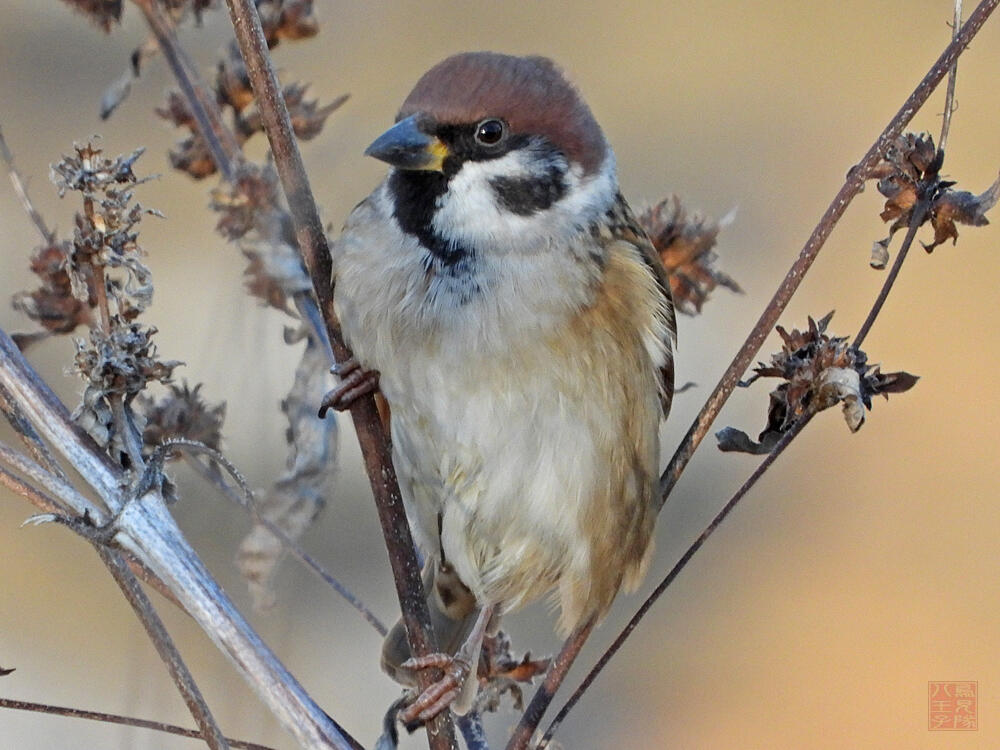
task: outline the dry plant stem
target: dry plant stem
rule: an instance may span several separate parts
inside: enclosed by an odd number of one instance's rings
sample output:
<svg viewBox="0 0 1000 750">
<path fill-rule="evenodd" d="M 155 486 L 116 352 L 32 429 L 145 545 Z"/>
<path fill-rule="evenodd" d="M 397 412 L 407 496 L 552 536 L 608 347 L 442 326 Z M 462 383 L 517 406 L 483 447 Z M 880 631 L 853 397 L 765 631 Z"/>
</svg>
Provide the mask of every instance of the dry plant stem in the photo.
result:
<svg viewBox="0 0 1000 750">
<path fill-rule="evenodd" d="M 142 454 L 141 439 L 125 406 L 122 393 L 110 392 L 108 398 L 116 431 L 121 439 L 132 466 L 140 471 L 145 464 Z M 95 263 L 91 267 L 94 274 L 94 290 L 98 305 L 103 331 L 110 336 L 113 327 L 107 293 L 107 282 L 103 266 Z M 84 198 L 85 217 L 93 224 L 94 215 L 92 198 Z"/>
<path fill-rule="evenodd" d="M 216 750 L 224 750 L 227 746 L 206 704 L 162 623 L 122 555 L 95 543 L 95 548 L 142 622 L 193 716 L 209 746 Z M 0 468 L 0 483 L 25 497 L 37 507 L 45 512 L 62 515 L 66 513 L 66 505 L 57 501 L 14 475 Z M 45 470 L 14 454 L 0 442 L 0 460 L 40 479 L 44 479 Z M 49 482 L 57 497 L 76 491 L 68 483 L 61 487 L 62 480 L 52 476 Z"/>
<path fill-rule="evenodd" d="M 555 732 L 583 694 L 618 651 L 647 612 L 670 585 L 700 548 L 754 485 L 809 422 L 814 414 L 806 412 L 796 420 L 790 428 L 779 440 L 753 473 L 722 508 L 649 596 L 612 644 L 602 656 L 554 719 L 546 731 L 537 747 L 541 749 L 547 747 Z"/>
<path fill-rule="evenodd" d="M 58 502 L 35 487 L 29 484 L 19 477 L 0 466 L 0 483 L 11 491 L 24 497 L 43 513 L 62 514 L 66 511 Z"/>
<path fill-rule="evenodd" d="M 24 209 L 41 235 L 43 242 L 50 243 L 54 241 L 55 235 L 48 228 L 40 212 L 36 209 L 27 192 L 27 185 L 15 167 L 13 158 L 0 129 L 0 155 L 7 166 L 8 174 L 16 194 L 21 202 Z"/>
<path fill-rule="evenodd" d="M 862 159 L 849 173 L 846 180 L 815 228 L 759 319 L 680 444 L 661 477 L 660 486 L 660 503 L 664 503 L 696 449 L 707 434 L 716 417 L 773 328 L 830 234 L 851 201 L 861 190 L 871 171 L 882 157 L 886 149 L 902 132 L 997 6 L 1000 0 L 982 0 L 975 10 Z"/>
<path fill-rule="evenodd" d="M 70 708 L 4 698 L 0 698 L 0 708 L 35 712 L 67 717 L 84 719 L 147 729 L 189 738 L 201 738 L 199 731 L 160 722 L 107 713 Z M 273 750 L 273 748 L 255 743 L 226 738 L 229 747 L 235 750 Z"/>
<path fill-rule="evenodd" d="M 60 465 L 39 435 L 11 397 L 10 393 L 4 387 L 0 386 L 0 411 L 18 434 L 22 441 L 28 449 L 32 457 L 43 469 L 68 485 L 70 481 Z"/>
<path fill-rule="evenodd" d="M 955 108 L 955 93 L 957 78 L 957 62 L 950 67 L 943 116 L 941 135 L 938 142 L 938 147 L 941 152 L 945 152 L 946 145 L 950 129 L 951 118 Z M 962 8 L 962 0 L 955 0 L 953 18 L 953 40 L 957 35 L 961 26 Z"/>
<path fill-rule="evenodd" d="M 156 488 L 132 500 L 122 472 L 71 421 L 65 408 L 27 363 L 11 339 L 0 330 L 0 385 L 4 386 L 40 435 L 58 450 L 99 495 L 115 520 L 115 542 L 145 562 L 177 596 L 185 610 L 194 618 L 303 748 L 353 750 L 361 747 L 318 706 L 257 635 L 214 580 L 179 531 Z M 98 511 L 97 523 L 108 520 L 104 512 Z M 86 508 L 73 508 L 75 515 L 83 516 Z"/>
<path fill-rule="evenodd" d="M 229 744 L 215 721 L 206 702 L 162 621 L 136 578 L 129 569 L 120 553 L 95 542 L 94 547 L 136 614 L 161 658 L 200 730 L 199 735 L 212 750 L 228 750 Z"/>
<path fill-rule="evenodd" d="M 236 164 L 242 157 L 240 148 L 233 134 L 225 125 L 215 102 L 201 83 L 193 66 L 177 40 L 174 24 L 164 14 L 158 4 L 158 0 L 133 0 L 143 13 L 178 84 L 189 105 L 190 110 L 221 174 L 227 181 L 232 182 L 236 176 Z"/>
<path fill-rule="evenodd" d="M 293 133 L 287 109 L 270 60 L 257 13 L 252 0 L 227 0 L 236 34 L 294 223 L 298 244 L 311 277 L 337 362 L 345 362 L 352 356 L 342 339 L 333 313 L 332 262 L 320 219 Z M 354 402 L 351 412 L 385 538 L 412 655 L 420 657 L 437 651 L 421 581 L 420 570 L 391 459 L 389 443 L 371 395 Z M 444 711 L 427 725 L 429 742 L 434 750 L 457 747 L 450 711 Z M 420 689 L 426 688 L 442 676 L 424 669 L 419 676 Z"/>
<path fill-rule="evenodd" d="M 7 479 L 1 479 L 10 489 L 26 498 L 41 511 L 49 513 L 70 514 L 69 508 L 85 507 L 90 501 L 76 491 L 42 439 L 3 386 L 0 386 L 0 410 L 28 447 L 36 463 L 32 464 L 23 457 L 0 443 L 0 461 L 19 468 L 23 473 L 35 477 L 39 483 L 48 487 L 57 498 L 70 491 L 77 498 L 75 503 L 61 503 L 11 474 L 6 473 Z M 183 606 L 161 580 L 138 559 L 126 554 L 124 558 L 131 571 L 140 579 L 152 587 L 168 600 L 183 610 Z M 101 512 L 95 509 L 92 518 L 99 517 Z M 17 479 L 17 486 L 9 482 L 10 478 Z"/>
<path fill-rule="evenodd" d="M 79 514 L 80 509 L 84 509 L 82 515 L 91 519 L 98 523 L 106 522 L 106 516 L 73 486 L 66 481 L 51 474 L 38 464 L 14 450 L 4 443 L 0 441 L 0 463 L 5 464 L 11 469 L 32 482 L 55 498 L 60 513 L 71 515 Z"/>
<path fill-rule="evenodd" d="M 383 638 L 388 632 L 385 625 L 357 596 L 327 571 L 311 556 L 306 552 L 279 527 L 259 514 L 252 497 L 245 498 L 228 483 L 214 463 L 208 466 L 196 457 L 185 455 L 185 460 L 203 479 L 219 489 L 222 494 L 249 514 L 253 521 L 263 527 L 280 541 L 284 548 L 307 568 L 311 570 L 333 589 L 362 615 Z"/>
<path fill-rule="evenodd" d="M 586 622 L 566 640 L 560 652 L 552 662 L 542 683 L 537 690 L 514 731 L 505 750 L 524 750 L 528 745 L 544 714 L 596 624 L 593 618 Z"/>
<path fill-rule="evenodd" d="M 854 339 L 853 347 L 860 348 L 875 322 L 886 301 L 889 294 L 894 285 L 917 232 L 922 223 L 930 205 L 926 198 L 921 198 L 914 208 L 905 238 L 898 252 L 897 256 L 869 313 Z"/>
</svg>

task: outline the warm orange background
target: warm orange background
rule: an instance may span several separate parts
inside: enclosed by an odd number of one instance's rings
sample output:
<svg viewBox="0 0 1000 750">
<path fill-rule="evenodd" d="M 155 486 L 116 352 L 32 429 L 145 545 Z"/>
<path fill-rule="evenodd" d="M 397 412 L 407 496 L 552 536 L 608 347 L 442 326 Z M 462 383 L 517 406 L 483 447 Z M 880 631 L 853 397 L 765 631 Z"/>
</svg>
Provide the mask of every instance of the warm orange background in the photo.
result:
<svg viewBox="0 0 1000 750">
<path fill-rule="evenodd" d="M 874 361 L 923 376 L 916 390 L 876 406 L 861 433 L 851 436 L 835 410 L 816 420 L 682 574 L 559 734 L 568 748 L 994 748 L 1000 746 L 1000 585 L 996 374 L 1000 367 L 996 325 L 999 228 L 963 228 L 959 246 L 914 252 L 866 348 Z M 321 38 L 278 49 L 278 64 L 325 100 L 347 91 L 354 97 L 304 150 L 325 218 L 335 226 L 384 173 L 381 165 L 360 156 L 422 71 L 452 51 L 479 48 L 544 53 L 559 60 L 578 82 L 617 151 L 623 188 L 635 205 L 676 190 L 690 206 L 720 216 L 736 206 L 737 220 L 720 238 L 723 265 L 746 287 L 745 296 L 718 293 L 701 318 L 680 318 L 679 379 L 700 385 L 678 399 L 665 434 L 669 454 L 840 183 L 945 45 L 952 4 L 944 0 L 809 2 L 450 3 L 427 0 L 420 3 L 319 3 Z M 169 169 L 164 153 L 179 135 L 151 114 L 172 82 L 161 59 L 150 64 L 130 99 L 108 124 L 96 119 L 98 98 L 146 35 L 140 15 L 127 3 L 124 27 L 105 37 L 60 3 L 8 0 L 0 5 L 0 123 L 45 217 L 68 231 L 75 203 L 57 200 L 46 170 L 73 142 L 100 132 L 110 153 L 147 146 L 139 171 L 164 175 L 140 190 L 141 200 L 169 217 L 144 222 L 142 239 L 156 280 L 157 299 L 146 319 L 158 327 L 160 352 L 188 363 L 180 373 L 229 405 L 225 448 L 255 486 L 264 487 L 283 469 L 283 424 L 277 402 L 288 389 L 297 354 L 280 342 L 281 316 L 258 307 L 241 292 L 242 258 L 214 234 L 206 194 L 214 181 L 196 184 Z M 0 695 L 192 723 L 136 621 L 90 548 L 60 527 L 18 529 L 32 509 L 5 494 L 0 505 L 0 666 L 18 669 L 0 682 Z M 263 634 L 322 705 L 368 746 L 396 687 L 376 670 L 379 639 L 333 594 L 291 563 L 281 572 L 279 607 L 252 618 Z M 395 607 L 386 559 L 350 428 L 344 426 L 338 490 L 304 544 L 388 620 Z M 783 320 L 789 327 L 836 307 L 835 331 L 855 332 L 884 276 L 867 268 L 870 242 L 885 235 L 873 188 L 856 200 Z M 946 172 L 977 193 L 992 182 L 1000 165 L 1000 19 L 993 19 L 963 59 Z M 651 589 L 758 460 L 721 454 L 707 442 L 661 515 Z M 164 605 L 165 614 L 226 732 L 289 749 L 291 743 L 193 623 Z M 1 748 L 190 748 L 193 743 L 148 732 L 6 711 L 0 713 Z M 182 473 L 178 521 L 243 608 L 250 602 L 230 560 L 247 523 L 241 514 Z M 31 284 L 25 264 L 36 239 L 11 190 L 0 185 L 0 300 Z M 928 733 L 926 690 L 930 680 L 978 680 L 981 728 L 977 732 Z M 66 339 L 37 346 L 30 358 L 72 405 L 80 386 L 63 375 L 72 347 Z M 543 654 L 557 647 L 544 608 L 538 605 L 507 623 L 519 646 Z M 768 384 L 737 394 L 719 421 L 755 432 L 763 425 Z M 208 72 L 227 36 L 221 12 L 181 38 Z M 589 665 L 642 599 L 622 598 L 582 659 Z M 940 92 L 917 118 L 915 128 L 939 131 L 943 97 Z M 508 711 L 488 721 L 497 748 L 513 720 Z M 26 322 L 3 304 L 0 327 L 24 330 Z"/>
</svg>

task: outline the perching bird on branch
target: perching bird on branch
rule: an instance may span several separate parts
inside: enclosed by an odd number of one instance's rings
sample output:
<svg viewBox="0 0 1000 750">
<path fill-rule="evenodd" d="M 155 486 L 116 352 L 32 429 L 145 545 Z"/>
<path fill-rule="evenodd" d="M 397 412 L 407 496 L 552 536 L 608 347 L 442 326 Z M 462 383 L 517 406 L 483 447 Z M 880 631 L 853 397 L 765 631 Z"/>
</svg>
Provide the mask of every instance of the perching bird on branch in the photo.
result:
<svg viewBox="0 0 1000 750">
<path fill-rule="evenodd" d="M 392 166 L 387 177 L 352 213 L 334 249 L 335 309 L 358 366 L 326 402 L 341 409 L 349 398 L 377 384 L 390 407 L 394 462 L 413 527 L 428 558 L 429 600 L 444 658 L 410 660 L 401 626 L 388 637 L 382 663 L 398 680 L 412 681 L 416 669 L 450 664 L 446 678 L 419 697 L 406 716 L 424 720 L 457 699 L 455 710 L 465 709 L 476 691 L 460 689 L 477 662 L 484 633 L 495 628 L 501 615 L 549 593 L 559 605 L 558 633 L 565 634 L 607 611 L 620 587 L 635 588 L 650 557 L 658 483 L 659 423 L 668 411 L 673 390 L 674 315 L 666 273 L 618 189 L 614 154 L 588 107 L 550 59 L 475 52 L 453 55 L 426 72 L 403 103 L 395 124 L 365 151 Z"/>
</svg>

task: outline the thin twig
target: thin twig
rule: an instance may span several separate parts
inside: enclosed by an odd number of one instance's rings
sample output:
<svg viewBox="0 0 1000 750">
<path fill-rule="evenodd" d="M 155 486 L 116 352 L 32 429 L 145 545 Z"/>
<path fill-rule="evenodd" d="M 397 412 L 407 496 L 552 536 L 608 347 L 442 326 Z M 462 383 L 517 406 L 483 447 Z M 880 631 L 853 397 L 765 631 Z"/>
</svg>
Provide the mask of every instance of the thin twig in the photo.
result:
<svg viewBox="0 0 1000 750">
<path fill-rule="evenodd" d="M 929 199 L 925 196 L 921 196 L 913 210 L 907 232 L 896 258 L 866 319 L 860 328 L 853 342 L 854 348 L 860 348 L 875 322 L 886 301 L 889 294 L 894 285 L 914 239 L 917 231 L 922 224 L 929 208 Z"/>
<path fill-rule="evenodd" d="M 311 277 L 315 293 L 325 320 L 336 359 L 341 364 L 352 356 L 341 336 L 333 311 L 332 262 L 326 238 L 292 129 L 288 112 L 269 57 L 259 18 L 252 0 L 227 0 L 234 28 L 293 220 L 298 245 Z M 392 463 L 388 440 L 371 395 L 355 402 L 351 411 L 384 534 L 411 651 L 416 657 L 437 651 L 420 575 L 420 569 Z M 444 711 L 427 725 L 429 745 L 436 750 L 457 747 L 450 711 Z M 418 676 L 420 687 L 424 689 L 442 676 L 423 669 Z"/>
<path fill-rule="evenodd" d="M 190 107 L 191 113 L 219 171 L 225 180 L 231 182 L 235 179 L 238 165 L 242 158 L 242 153 L 234 135 L 223 123 L 218 108 L 200 80 L 193 65 L 178 41 L 173 24 L 164 14 L 156 0 L 133 0 L 143 13 L 178 84 Z"/>
<path fill-rule="evenodd" d="M 205 480 L 218 489 L 222 495 L 247 512 L 253 521 L 264 528 L 277 539 L 290 554 L 332 588 L 364 617 L 380 636 L 385 637 L 389 631 L 385 625 L 353 592 L 340 582 L 317 561 L 288 536 L 286 532 L 271 521 L 260 514 L 252 494 L 245 497 L 240 495 L 224 478 L 215 463 L 206 466 L 200 459 L 185 454 L 185 462 Z"/>
<path fill-rule="evenodd" d="M 698 550 L 786 448 L 810 421 L 813 413 L 805 413 L 797 419 L 751 475 L 717 514 L 649 596 L 612 644 L 605 652 L 557 715 L 544 734 L 538 746 L 539 750 L 546 747 L 555 732 L 582 695 L 614 656 L 652 606 L 676 578 Z M 508 745 L 508 750 L 514 749 Z"/>
<path fill-rule="evenodd" d="M 36 462 L 0 441 L 0 464 L 5 464 L 55 497 L 61 513 L 91 518 L 95 523 L 105 524 L 108 519 L 107 515 L 67 481 L 49 472 Z"/>
<path fill-rule="evenodd" d="M 40 213 L 35 207 L 28 194 L 26 182 L 22 178 L 15 166 L 12 153 L 9 149 L 3 136 L 2 129 L 0 129 L 0 154 L 5 162 L 10 180 L 17 195 L 24 209 L 41 235 L 43 242 L 50 244 L 55 240 L 55 234 L 49 229 Z"/>
<path fill-rule="evenodd" d="M 0 698 L 0 708 L 13 709 L 102 722 L 146 729 L 199 740 L 202 734 L 198 731 L 160 722 L 113 714 L 4 698 Z M 246 741 L 226 738 L 229 746 L 235 750 L 274 750 L 270 747 Z"/>
<path fill-rule="evenodd" d="M 937 148 L 944 153 L 949 133 L 952 116 L 955 109 L 955 93 L 957 78 L 957 60 L 949 70 L 941 134 Z M 962 0 L 954 0 L 953 27 L 953 40 L 957 35 L 961 26 L 962 8 Z"/>
<path fill-rule="evenodd" d="M 201 730 L 200 735 L 213 750 L 225 750 L 228 746 L 192 677 L 155 610 L 126 561 L 125 556 L 102 545 L 95 543 L 95 548 L 135 611 L 157 649 L 178 689 Z M 42 511 L 62 515 L 67 511 L 63 505 L 37 488 L 25 482 L 20 478 L 0 467 L 0 483 L 26 498 Z"/>
<path fill-rule="evenodd" d="M 67 504 L 58 500 L 10 472 L 0 467 L 0 482 L 29 501 L 42 512 L 75 517 L 80 506 Z M 0 461 L 6 462 L 39 479 L 58 497 L 61 491 L 70 490 L 78 502 L 85 502 L 89 505 L 89 501 L 76 491 L 62 472 L 51 474 L 51 481 L 45 481 L 48 467 L 33 465 L 0 442 Z M 140 560 L 128 553 L 122 551 L 123 558 L 134 575 L 157 591 L 165 598 L 186 612 L 184 607 L 163 581 Z M 98 512 L 93 518 L 104 517 Z M 10 413 L 6 414 L 10 421 Z M 12 462 L 10 457 L 16 457 Z M 28 427 L 34 432 L 29 423 Z"/>
<path fill-rule="evenodd" d="M 0 410 L 11 426 L 16 431 L 36 462 L 45 470 L 67 484 L 70 480 L 59 463 L 6 388 L 0 383 Z"/>
<path fill-rule="evenodd" d="M 590 618 L 566 640 L 560 652 L 552 662 L 542 683 L 537 690 L 514 731 L 505 750 L 523 750 L 527 747 L 545 712 L 565 678 L 595 625 L 595 618 Z"/>
<path fill-rule="evenodd" d="M 59 514 L 64 514 L 65 510 L 57 501 L 36 487 L 26 482 L 20 477 L 0 466 L 0 483 L 13 492 L 29 500 L 33 505 L 44 513 Z"/>
<path fill-rule="evenodd" d="M 861 190 L 871 171 L 879 162 L 888 146 L 896 139 L 934 90 L 997 6 L 1000 0 L 982 0 L 975 10 L 862 159 L 849 173 L 846 180 L 808 239 L 769 303 L 684 437 L 660 479 L 660 503 L 664 503 L 697 448 L 707 434 L 712 424 L 773 328 L 830 234 L 851 201 Z"/>
<path fill-rule="evenodd" d="M 213 716 L 193 677 L 188 669 L 161 619 L 136 578 L 118 552 L 99 543 L 93 545 L 145 629 L 200 730 L 199 735 L 212 750 L 227 750 L 230 746 Z"/>
</svg>

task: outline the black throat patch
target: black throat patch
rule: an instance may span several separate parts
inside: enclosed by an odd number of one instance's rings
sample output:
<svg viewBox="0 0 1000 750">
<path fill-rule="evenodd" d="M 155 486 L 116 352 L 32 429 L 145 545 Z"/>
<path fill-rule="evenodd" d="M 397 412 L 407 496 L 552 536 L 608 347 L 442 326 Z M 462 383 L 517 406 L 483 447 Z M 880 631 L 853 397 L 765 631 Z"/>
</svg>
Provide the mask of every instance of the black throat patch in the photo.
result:
<svg viewBox="0 0 1000 750">
<path fill-rule="evenodd" d="M 447 269 L 469 259 L 472 254 L 471 250 L 446 241 L 435 232 L 432 222 L 437 206 L 437 201 L 448 189 L 449 176 L 440 172 L 424 171 L 396 170 L 389 176 L 389 190 L 393 199 L 393 214 L 403 231 L 413 236 Z"/>
</svg>

